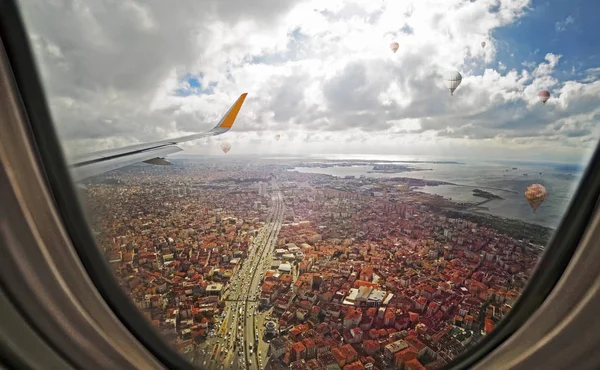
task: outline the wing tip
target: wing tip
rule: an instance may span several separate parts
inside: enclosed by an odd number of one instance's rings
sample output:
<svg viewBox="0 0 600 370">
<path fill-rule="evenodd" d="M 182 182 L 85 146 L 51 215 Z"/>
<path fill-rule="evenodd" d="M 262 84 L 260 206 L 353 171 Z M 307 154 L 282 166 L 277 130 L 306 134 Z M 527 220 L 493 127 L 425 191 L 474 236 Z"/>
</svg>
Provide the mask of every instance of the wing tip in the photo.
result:
<svg viewBox="0 0 600 370">
<path fill-rule="evenodd" d="M 233 125 L 242 106 L 245 100 L 248 93 L 242 93 L 240 96 L 232 106 L 228 112 L 223 119 L 221 123 L 218 127 L 223 128 L 230 129 Z"/>
</svg>

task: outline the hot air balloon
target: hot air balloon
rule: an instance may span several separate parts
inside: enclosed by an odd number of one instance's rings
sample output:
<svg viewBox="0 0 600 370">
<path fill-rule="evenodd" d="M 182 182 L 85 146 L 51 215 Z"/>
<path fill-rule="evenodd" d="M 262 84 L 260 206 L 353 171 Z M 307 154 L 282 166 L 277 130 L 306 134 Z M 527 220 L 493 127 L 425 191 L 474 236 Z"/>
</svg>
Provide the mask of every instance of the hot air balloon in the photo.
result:
<svg viewBox="0 0 600 370">
<path fill-rule="evenodd" d="M 462 78 L 461 74 L 457 71 L 448 71 L 444 73 L 444 80 L 447 87 L 450 90 L 451 96 L 455 90 L 460 84 L 462 80 Z"/>
<path fill-rule="evenodd" d="M 275 138 L 278 142 L 280 139 L 281 134 L 280 136 L 280 134 L 276 134 L 275 137 Z"/>
<path fill-rule="evenodd" d="M 481 46 L 483 49 L 486 45 L 486 42 L 484 41 L 481 42 Z"/>
<path fill-rule="evenodd" d="M 390 48 L 395 54 L 399 48 L 399 43 L 395 42 L 392 42 L 390 45 Z"/>
<path fill-rule="evenodd" d="M 550 93 L 546 90 L 541 90 L 538 95 L 542 103 L 544 104 L 548 101 L 550 97 Z"/>
<path fill-rule="evenodd" d="M 229 152 L 231 148 L 231 144 L 227 142 L 223 142 L 222 144 L 221 142 L 221 148 L 224 153 L 225 153 Z"/>
<path fill-rule="evenodd" d="M 533 184 L 528 186 L 525 192 L 525 196 L 529 204 L 533 210 L 535 212 L 538 207 L 542 204 L 546 197 L 547 197 L 548 193 L 545 187 L 539 184 Z"/>
</svg>

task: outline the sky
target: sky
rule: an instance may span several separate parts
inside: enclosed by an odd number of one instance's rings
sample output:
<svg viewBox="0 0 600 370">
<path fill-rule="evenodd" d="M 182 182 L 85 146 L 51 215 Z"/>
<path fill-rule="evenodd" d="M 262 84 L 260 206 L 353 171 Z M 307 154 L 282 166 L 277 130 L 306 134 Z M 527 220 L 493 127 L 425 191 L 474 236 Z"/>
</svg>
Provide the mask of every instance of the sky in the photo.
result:
<svg viewBox="0 0 600 370">
<path fill-rule="evenodd" d="M 187 154 L 224 155 L 219 148 L 223 140 L 232 143 L 231 155 L 256 154 L 357 154 L 518 159 L 575 162 L 587 159 L 600 138 L 600 43 L 595 35 L 600 34 L 600 2 L 593 0 L 534 1 L 530 0 L 285 0 L 208 0 L 148 1 L 21 0 L 22 9 L 59 135 L 68 156 L 130 144 L 180 136 L 211 129 L 241 93 L 249 93 L 232 130 L 222 136 L 181 144 Z M 452 97 L 443 82 L 444 71 L 457 70 L 464 77 Z M 540 103 L 537 92 L 546 88 L 552 96 L 545 106 Z M 396 54 L 389 49 L 391 41 L 400 43 Z"/>
</svg>

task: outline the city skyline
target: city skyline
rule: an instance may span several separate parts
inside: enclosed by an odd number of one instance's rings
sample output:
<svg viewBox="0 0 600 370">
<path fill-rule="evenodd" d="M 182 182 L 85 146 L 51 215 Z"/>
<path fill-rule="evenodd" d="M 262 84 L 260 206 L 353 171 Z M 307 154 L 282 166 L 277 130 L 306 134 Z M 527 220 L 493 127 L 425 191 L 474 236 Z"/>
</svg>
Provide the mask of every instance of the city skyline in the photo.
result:
<svg viewBox="0 0 600 370">
<path fill-rule="evenodd" d="M 231 141 L 233 153 L 331 153 L 334 146 L 338 153 L 442 155 L 455 154 L 576 161 L 586 158 L 600 135 L 598 122 L 600 82 L 597 48 L 594 2 L 547 3 L 536 1 L 475 1 L 355 2 L 290 1 L 283 4 L 267 0 L 241 6 L 234 1 L 189 2 L 177 7 L 129 2 L 114 5 L 97 3 L 62 5 L 24 1 L 25 15 L 59 133 L 69 154 L 174 136 L 211 127 L 240 92 L 250 93 L 233 130 L 225 137 L 183 145 L 189 153 L 217 154 L 220 141 Z M 459 70 L 464 79 L 452 98 L 443 84 L 442 72 L 449 69 Z M 545 106 L 539 103 L 537 93 L 548 88 L 552 96 Z M 396 54 L 388 50 L 391 41 L 400 43 Z M 282 135 L 279 143 L 272 139 L 277 132 Z"/>
</svg>

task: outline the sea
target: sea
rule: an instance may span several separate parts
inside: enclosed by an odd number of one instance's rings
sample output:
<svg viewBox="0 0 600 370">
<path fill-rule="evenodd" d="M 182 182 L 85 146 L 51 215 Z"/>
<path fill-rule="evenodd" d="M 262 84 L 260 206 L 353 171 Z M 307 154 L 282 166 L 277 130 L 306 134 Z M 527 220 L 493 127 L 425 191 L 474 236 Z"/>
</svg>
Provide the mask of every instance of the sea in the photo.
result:
<svg viewBox="0 0 600 370">
<path fill-rule="evenodd" d="M 557 228 L 576 190 L 585 169 L 584 165 L 576 163 L 568 163 L 495 160 L 478 160 L 459 158 L 452 159 L 446 158 L 418 157 L 364 156 L 330 155 L 328 156 L 310 156 L 306 161 L 317 163 L 329 163 L 333 160 L 346 161 L 358 160 L 370 162 L 347 166 L 337 166 L 324 168 L 316 167 L 295 167 L 292 171 L 325 174 L 341 177 L 349 176 L 385 178 L 402 177 L 449 182 L 455 185 L 413 187 L 414 191 L 436 194 L 455 201 L 477 203 L 486 199 L 472 196 L 472 190 L 477 188 L 493 193 L 505 199 L 488 201 L 478 211 L 506 218 L 515 219 L 552 228 Z M 541 184 L 547 189 L 548 195 L 543 204 L 534 213 L 523 195 L 525 190 L 530 184 Z M 399 164 L 422 170 L 391 173 L 369 173 L 373 168 L 373 164 Z"/>
</svg>

